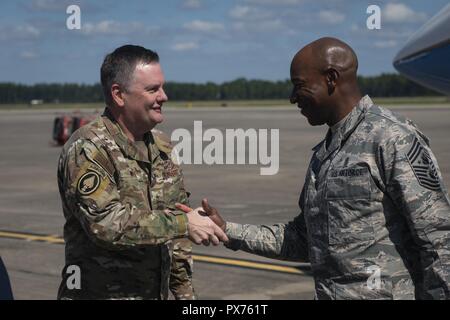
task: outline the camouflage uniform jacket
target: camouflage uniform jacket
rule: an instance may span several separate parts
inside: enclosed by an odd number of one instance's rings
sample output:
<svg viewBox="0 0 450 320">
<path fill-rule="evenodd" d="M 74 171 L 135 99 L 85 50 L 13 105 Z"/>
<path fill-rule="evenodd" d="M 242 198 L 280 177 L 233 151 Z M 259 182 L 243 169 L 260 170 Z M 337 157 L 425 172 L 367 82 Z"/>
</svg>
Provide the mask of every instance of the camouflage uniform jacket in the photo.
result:
<svg viewBox="0 0 450 320">
<path fill-rule="evenodd" d="M 290 223 L 270 226 L 256 226 L 227 223 L 228 247 L 279 259 L 310 262 L 315 281 L 316 299 L 449 299 L 450 245 L 450 200 L 428 140 L 411 121 L 373 104 L 369 97 L 365 95 L 333 136 L 328 149 L 324 140 L 315 147 L 299 202 L 301 213 Z"/>
<path fill-rule="evenodd" d="M 75 132 L 63 148 L 59 161 L 58 172 L 58 183 L 65 217 L 64 236 L 66 247 L 66 265 L 62 273 L 63 278 L 57 298 L 68 299 L 167 299 L 169 287 L 176 299 L 194 299 L 195 295 L 192 285 L 192 245 L 187 238 L 187 216 L 173 206 L 178 202 L 188 204 L 188 196 L 185 190 L 181 168 L 171 160 L 171 146 L 167 136 L 156 130 L 148 133 L 141 145 L 130 141 L 106 109 L 103 115 Z M 65 271 L 71 265 L 79 266 L 81 275 L 81 289 L 68 289 L 66 284 L 72 274 Z"/>
</svg>

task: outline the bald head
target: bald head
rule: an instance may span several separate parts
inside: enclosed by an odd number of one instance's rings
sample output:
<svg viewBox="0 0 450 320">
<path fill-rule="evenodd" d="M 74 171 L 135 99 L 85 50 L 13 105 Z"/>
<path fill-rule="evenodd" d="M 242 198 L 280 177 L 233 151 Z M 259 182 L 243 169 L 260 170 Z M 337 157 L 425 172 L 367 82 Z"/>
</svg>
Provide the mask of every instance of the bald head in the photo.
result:
<svg viewBox="0 0 450 320">
<path fill-rule="evenodd" d="M 313 125 L 318 125 L 326 123 L 330 125 L 336 123 L 346 115 L 354 107 L 361 97 L 358 85 L 357 78 L 358 61 L 355 53 L 351 47 L 342 41 L 335 38 L 325 37 L 312 42 L 297 52 L 292 61 L 290 70 L 291 78 L 294 87 L 290 99 L 292 103 L 296 103 L 308 120 Z"/>
<path fill-rule="evenodd" d="M 329 37 L 323 37 L 307 45 L 298 52 L 297 53 L 294 58 L 291 65 L 291 70 L 298 67 L 301 68 L 307 67 L 308 68 L 312 68 L 321 73 L 325 72 L 327 69 L 332 68 L 339 72 L 343 76 L 354 76 L 356 79 L 356 74 L 358 66 L 358 62 L 356 54 L 350 46 L 344 42 L 338 39 Z"/>
</svg>

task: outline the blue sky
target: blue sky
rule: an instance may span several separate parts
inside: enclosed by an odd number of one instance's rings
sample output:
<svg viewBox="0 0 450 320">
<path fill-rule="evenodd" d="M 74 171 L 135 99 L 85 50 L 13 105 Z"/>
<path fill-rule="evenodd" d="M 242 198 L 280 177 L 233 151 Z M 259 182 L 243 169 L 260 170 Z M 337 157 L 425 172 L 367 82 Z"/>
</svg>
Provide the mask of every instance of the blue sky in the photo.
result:
<svg viewBox="0 0 450 320">
<path fill-rule="evenodd" d="M 423 24 L 447 4 L 449 0 L 388 0 L 384 1 L 346 0 L 151 0 L 144 1 L 82 0 L 2 0 L 0 4 L 0 82 L 11 81 L 25 84 L 59 82 L 94 83 L 99 81 L 99 69 L 104 56 L 118 46 L 129 43 L 142 45 L 158 52 L 167 81 L 200 82 L 212 81 L 218 83 L 244 77 L 251 79 L 283 80 L 289 77 L 289 65 L 294 54 L 307 43 L 322 36 L 335 36 L 349 43 L 357 52 L 360 63 L 359 74 L 364 75 L 375 75 L 385 72 L 393 72 L 392 59 L 409 37 Z M 72 4 L 78 5 L 81 10 L 81 30 L 68 30 L 66 26 L 66 8 Z M 381 7 L 381 30 L 368 30 L 366 26 L 367 8 L 371 3 Z"/>
</svg>

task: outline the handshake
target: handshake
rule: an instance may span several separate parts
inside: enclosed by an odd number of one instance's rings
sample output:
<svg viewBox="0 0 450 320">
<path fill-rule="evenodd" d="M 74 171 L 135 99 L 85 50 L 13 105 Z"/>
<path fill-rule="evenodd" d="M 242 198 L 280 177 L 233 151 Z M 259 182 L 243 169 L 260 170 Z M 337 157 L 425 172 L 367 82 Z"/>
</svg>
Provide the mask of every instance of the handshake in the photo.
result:
<svg viewBox="0 0 450 320">
<path fill-rule="evenodd" d="M 179 203 L 175 204 L 178 209 L 185 212 L 188 218 L 188 227 L 189 239 L 198 245 L 203 244 L 207 246 L 212 242 L 216 246 L 220 244 L 220 242 L 228 242 L 228 238 L 225 233 L 226 223 L 215 208 L 209 206 L 207 199 L 202 199 L 202 206 L 195 209 L 193 209 L 185 205 Z"/>
</svg>

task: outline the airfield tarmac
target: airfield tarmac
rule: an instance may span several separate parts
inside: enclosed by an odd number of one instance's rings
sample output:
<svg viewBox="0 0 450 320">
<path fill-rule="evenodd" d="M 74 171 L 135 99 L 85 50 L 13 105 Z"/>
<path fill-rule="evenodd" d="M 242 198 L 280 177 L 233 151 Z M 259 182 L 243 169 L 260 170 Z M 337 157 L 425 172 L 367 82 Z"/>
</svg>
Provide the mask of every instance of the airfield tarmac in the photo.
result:
<svg viewBox="0 0 450 320">
<path fill-rule="evenodd" d="M 15 299 L 55 299 L 64 262 L 64 247 L 58 240 L 62 235 L 64 221 L 56 181 L 56 166 L 60 148 L 51 144 L 52 121 L 58 112 L 54 110 L 26 110 L 22 111 L 0 111 L 0 254 L 8 270 Z M 260 165 L 183 165 L 187 189 L 191 192 L 191 206 L 198 206 L 202 197 L 207 197 L 212 205 L 216 206 L 224 218 L 234 222 L 258 224 L 268 224 L 290 221 L 298 212 L 297 202 L 312 149 L 326 134 L 326 127 L 311 127 L 295 106 L 257 108 L 194 108 L 188 109 L 164 108 L 165 121 L 159 128 L 170 134 L 174 129 L 185 128 L 192 132 L 194 121 L 203 120 L 203 129 L 216 128 L 220 130 L 242 128 L 279 129 L 280 164 L 278 174 L 270 176 L 260 176 Z M 200 299 L 313 299 L 313 281 L 307 264 L 282 262 L 228 250 L 222 246 L 212 247 L 195 246 L 194 284 Z M 423 105 L 397 106 L 392 109 L 412 119 L 430 139 L 432 148 L 438 160 L 446 186 L 450 186 L 450 104 L 444 105 Z"/>
</svg>

